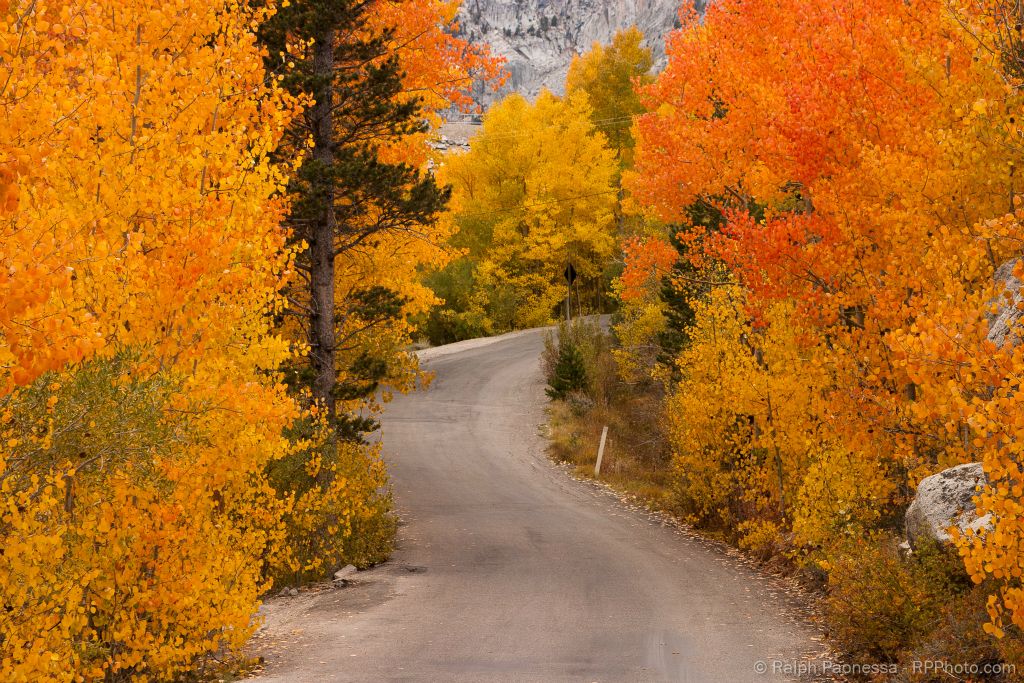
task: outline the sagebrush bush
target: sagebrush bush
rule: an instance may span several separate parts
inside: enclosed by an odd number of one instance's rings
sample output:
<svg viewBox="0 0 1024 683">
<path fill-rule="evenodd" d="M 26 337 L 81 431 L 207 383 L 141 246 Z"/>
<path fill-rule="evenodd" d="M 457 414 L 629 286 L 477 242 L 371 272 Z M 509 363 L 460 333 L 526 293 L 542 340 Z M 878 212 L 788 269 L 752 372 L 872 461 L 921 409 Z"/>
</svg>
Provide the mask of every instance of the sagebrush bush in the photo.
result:
<svg viewBox="0 0 1024 683">
<path fill-rule="evenodd" d="M 48 373 L 27 388 L 0 399 L 0 434 L 9 450 L 0 478 L 2 502 L 0 573 L 5 609 L 0 612 L 0 640 L 4 645 L 0 669 L 8 680 L 159 680 L 168 680 L 219 653 L 239 649 L 253 629 L 253 606 L 266 585 L 261 558 L 281 549 L 283 505 L 261 479 L 258 459 L 228 461 L 239 452 L 224 447 L 227 436 L 210 430 L 211 405 L 180 398 L 184 379 L 167 372 L 138 373 L 135 354 L 93 360 L 63 374 Z M 237 424 L 233 444 L 240 450 L 253 435 Z"/>
<path fill-rule="evenodd" d="M 920 681 L 949 680 L 943 672 L 913 672 L 913 662 L 927 660 L 980 665 L 1010 661 L 1019 655 L 1015 652 L 1017 634 L 1008 634 L 1001 643 L 985 633 L 982 627 L 989 620 L 985 607 L 988 587 L 973 585 L 955 550 L 935 543 L 923 543 L 907 557 L 897 547 L 897 539 L 882 534 L 832 547 L 827 553 L 828 591 L 826 603 L 832 637 L 853 661 L 900 663 L 901 680 Z"/>
<path fill-rule="evenodd" d="M 868 662 L 894 662 L 930 629 L 941 613 L 945 585 L 933 585 L 931 562 L 917 558 L 907 561 L 902 558 L 894 540 L 885 537 L 858 543 L 848 543 L 829 554 L 827 606 L 830 618 L 829 623 L 834 638 L 845 650 Z"/>
<path fill-rule="evenodd" d="M 268 480 L 280 499 L 289 503 L 283 515 L 284 541 L 280 552 L 270 557 L 268 572 L 277 584 L 301 584 L 327 577 L 338 567 L 349 564 L 364 568 L 385 560 L 391 552 L 396 526 L 387 474 L 378 446 L 332 438 L 324 423 L 305 420 L 295 424 L 287 433 L 295 445 L 288 455 L 269 464 Z"/>
<path fill-rule="evenodd" d="M 947 595 L 936 618 L 928 632 L 920 636 L 911 651 L 905 652 L 901 658 L 901 668 L 905 673 L 903 678 L 914 683 L 938 683 L 951 680 L 950 675 L 942 671 L 914 671 L 914 661 L 924 661 L 973 664 L 983 666 L 1004 663 L 1024 663 L 1018 650 L 1020 641 L 1015 635 L 998 640 L 986 633 L 982 627 L 989 619 L 986 607 L 988 591 L 974 587 Z M 1009 681 L 1020 680 L 1019 676 L 991 677 Z"/>
</svg>

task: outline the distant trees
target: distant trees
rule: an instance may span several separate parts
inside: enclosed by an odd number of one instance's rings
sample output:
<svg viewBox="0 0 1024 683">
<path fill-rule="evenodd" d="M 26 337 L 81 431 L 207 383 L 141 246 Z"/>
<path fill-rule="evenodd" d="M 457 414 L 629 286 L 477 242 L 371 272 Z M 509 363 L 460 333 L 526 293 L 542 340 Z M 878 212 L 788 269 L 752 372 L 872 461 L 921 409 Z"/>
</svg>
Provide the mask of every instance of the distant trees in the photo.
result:
<svg viewBox="0 0 1024 683">
<path fill-rule="evenodd" d="M 623 166 L 630 165 L 634 143 L 631 131 L 634 117 L 644 111 L 637 89 L 651 82 L 654 77 L 650 74 L 653 64 L 651 51 L 642 45 L 643 35 L 635 26 L 616 33 L 609 45 L 594 44 L 587 54 L 574 57 L 567 75 L 566 90 L 569 95 L 581 91 L 587 94 L 592 110 L 593 121 L 607 136 L 610 147 L 615 150 Z"/>
<path fill-rule="evenodd" d="M 579 275 L 578 288 L 594 307 L 602 289 L 602 274 L 616 247 L 614 213 L 616 197 L 613 181 L 617 166 L 603 134 L 592 123 L 592 111 L 585 95 L 576 94 L 562 100 L 544 91 L 533 105 L 514 94 L 495 106 L 485 115 L 481 132 L 474 137 L 468 154 L 449 156 L 439 173 L 453 188 L 453 218 L 459 231 L 450 242 L 463 256 L 427 279 L 448 303 L 431 311 L 428 327 L 431 337 L 439 341 L 549 323 L 556 315 L 568 292 L 562 271 L 572 262 Z"/>
<path fill-rule="evenodd" d="M 440 342 L 550 322 L 569 295 L 562 273 L 571 261 L 581 276 L 572 293 L 573 311 L 585 305 L 596 311 L 608 290 L 621 237 L 636 226 L 625 226 L 621 204 L 620 172 L 631 165 L 633 141 L 630 131 L 634 116 L 644 110 L 634 87 L 650 82 L 651 56 L 636 28 L 617 33 L 609 47 L 596 44 L 588 54 L 574 59 L 567 78 L 565 99 L 544 92 L 532 106 L 516 94 L 492 108 L 467 155 L 450 157 L 440 172 L 454 188 L 453 217 L 458 230 L 449 243 L 463 254 L 447 268 L 428 274 L 426 281 L 445 303 L 434 308 L 426 319 L 425 330 L 433 341 Z M 541 30 L 557 25 L 542 18 Z"/>
</svg>

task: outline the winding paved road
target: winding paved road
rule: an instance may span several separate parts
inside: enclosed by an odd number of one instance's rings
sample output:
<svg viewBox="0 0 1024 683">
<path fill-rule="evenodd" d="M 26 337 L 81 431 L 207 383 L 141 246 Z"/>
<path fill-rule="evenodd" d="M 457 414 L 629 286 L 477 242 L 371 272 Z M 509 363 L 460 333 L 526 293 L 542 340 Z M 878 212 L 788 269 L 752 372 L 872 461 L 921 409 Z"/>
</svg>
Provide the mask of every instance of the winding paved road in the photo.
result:
<svg viewBox="0 0 1024 683">
<path fill-rule="evenodd" d="M 814 632 L 795 618 L 783 590 L 710 545 L 688 537 L 620 504 L 613 496 L 593 485 L 575 481 L 547 460 L 540 435 L 544 397 L 538 362 L 544 332 L 532 331 L 429 350 L 421 356 L 437 377 L 428 391 L 398 398 L 385 410 L 383 433 L 402 524 L 398 551 L 390 563 L 361 574 L 355 586 L 274 599 L 266 608 L 268 624 L 257 643 L 268 664 L 261 681 L 535 681 L 632 682 L 649 681 L 726 682 L 795 680 L 790 676 L 757 673 L 758 662 L 798 662 L 819 652 Z"/>
</svg>

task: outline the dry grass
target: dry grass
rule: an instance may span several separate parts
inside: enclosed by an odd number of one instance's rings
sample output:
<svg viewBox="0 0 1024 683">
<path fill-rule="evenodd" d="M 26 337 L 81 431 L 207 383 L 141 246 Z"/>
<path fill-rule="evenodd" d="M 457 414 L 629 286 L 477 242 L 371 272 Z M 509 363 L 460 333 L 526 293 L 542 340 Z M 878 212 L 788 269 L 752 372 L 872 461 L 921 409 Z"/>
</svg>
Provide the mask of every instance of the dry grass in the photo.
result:
<svg viewBox="0 0 1024 683">
<path fill-rule="evenodd" d="M 602 463 L 601 480 L 624 492 L 641 500 L 653 509 L 666 510 L 671 505 L 668 450 L 660 424 L 660 400 L 654 395 L 640 395 L 631 397 L 616 397 L 602 404 L 587 405 L 580 401 L 553 401 L 549 409 L 549 452 L 555 459 L 572 465 L 579 476 L 593 477 L 602 428 L 607 424 L 609 432 Z"/>
</svg>

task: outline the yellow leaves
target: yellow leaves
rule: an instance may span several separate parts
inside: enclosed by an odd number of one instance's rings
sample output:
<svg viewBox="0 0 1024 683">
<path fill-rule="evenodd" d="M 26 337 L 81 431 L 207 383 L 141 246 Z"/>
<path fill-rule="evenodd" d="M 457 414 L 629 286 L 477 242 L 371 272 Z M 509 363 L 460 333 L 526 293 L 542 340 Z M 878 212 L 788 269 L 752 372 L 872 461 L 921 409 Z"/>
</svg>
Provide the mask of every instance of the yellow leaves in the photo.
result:
<svg viewBox="0 0 1024 683">
<path fill-rule="evenodd" d="M 272 576 L 294 578 L 296 573 L 311 577 L 321 576 L 331 562 L 341 558 L 359 565 L 380 560 L 389 546 L 387 528 L 391 521 L 387 514 L 389 498 L 381 494 L 385 484 L 385 474 L 377 448 L 364 448 L 351 443 L 330 444 L 325 439 L 326 433 L 321 430 L 309 446 L 316 451 L 312 455 L 317 463 L 317 484 L 293 493 L 284 519 L 287 527 L 288 543 L 277 547 L 270 558 Z M 336 449 L 336 455 L 329 466 L 323 464 L 324 459 L 318 449 Z M 362 537 L 352 538 L 354 528 L 362 529 Z M 364 545 L 366 550 L 352 550 Z M 378 543 L 384 547 L 373 548 Z"/>
<path fill-rule="evenodd" d="M 1005 634 L 1003 630 L 992 623 L 984 623 L 983 626 L 983 630 L 987 633 L 997 638 L 1003 638 Z"/>
<path fill-rule="evenodd" d="M 307 474 L 311 478 L 317 478 L 321 470 L 322 464 L 322 457 L 318 454 L 314 454 L 308 458 L 304 464 Z"/>
<path fill-rule="evenodd" d="M 624 304 L 621 313 L 621 319 L 615 326 L 615 333 L 619 343 L 612 351 L 615 358 L 618 372 L 628 382 L 638 382 L 650 378 L 657 370 L 657 350 L 653 342 L 667 326 L 667 319 L 665 315 L 665 304 L 659 300 L 655 301 L 643 301 L 635 300 L 631 303 Z"/>
<path fill-rule="evenodd" d="M 743 521 L 730 517 L 738 509 L 756 510 L 758 515 L 772 521 L 784 500 L 788 512 L 792 510 L 797 493 L 821 445 L 805 436 L 820 432 L 815 393 L 797 379 L 815 377 L 821 370 L 803 361 L 794 330 L 779 326 L 755 331 L 744 319 L 742 292 L 724 287 L 713 290 L 707 300 L 695 302 L 696 322 L 688 332 L 691 342 L 677 361 L 682 377 L 665 405 L 674 457 L 673 465 L 690 505 L 695 505 L 701 515 L 725 524 Z M 772 321 L 783 321 L 790 311 L 783 305 L 772 311 Z M 850 504 L 860 499 L 850 495 Z"/>
<path fill-rule="evenodd" d="M 469 302 L 466 318 L 486 318 L 483 327 L 494 331 L 549 323 L 553 309 L 566 296 L 562 272 L 571 261 L 583 281 L 596 281 L 615 250 L 615 159 L 602 134 L 594 128 L 587 96 L 582 91 L 563 100 L 545 91 L 533 105 L 514 94 L 489 110 L 481 132 L 474 137 L 468 154 L 449 157 L 441 170 L 442 180 L 453 184 L 453 219 L 461 231 L 451 239 L 454 247 L 467 249 L 466 257 L 454 267 L 472 265 L 471 290 L 463 295 Z"/>
<path fill-rule="evenodd" d="M 264 583 L 258 561 L 282 539 L 282 508 L 262 478 L 267 465 L 287 452 L 282 430 L 297 413 L 272 372 L 289 350 L 283 340 L 271 339 L 264 311 L 277 297 L 288 262 L 279 222 L 284 171 L 265 161 L 295 109 L 289 98 L 265 84 L 261 57 L 252 40 L 249 11 L 237 3 L 184 0 L 147 7 L 142 29 L 146 50 L 138 50 L 135 29 L 110 3 L 77 4 L 44 0 L 32 4 L 31 31 L 22 36 L 0 22 L 0 67 L 10 87 L 0 95 L 0 245 L 0 429 L 5 553 L 0 557 L 0 594 L 9 608 L 0 618 L 2 680 L 169 680 L 212 651 L 239 649 L 252 628 L 251 616 Z M 210 126 L 215 110 L 222 127 Z"/>
<path fill-rule="evenodd" d="M 576 93 L 585 93 L 593 111 L 592 118 L 609 140 L 609 146 L 616 151 L 623 168 L 629 164 L 634 143 L 630 130 L 633 122 L 632 118 L 643 110 L 635 86 L 648 84 L 651 80 L 652 57 L 650 49 L 643 46 L 643 34 L 635 27 L 617 32 L 608 46 L 596 44 L 584 55 L 574 57 L 566 78 L 566 93 L 571 96 Z"/>
</svg>

